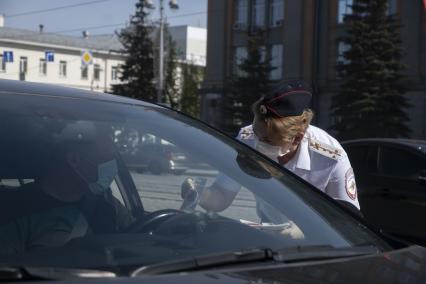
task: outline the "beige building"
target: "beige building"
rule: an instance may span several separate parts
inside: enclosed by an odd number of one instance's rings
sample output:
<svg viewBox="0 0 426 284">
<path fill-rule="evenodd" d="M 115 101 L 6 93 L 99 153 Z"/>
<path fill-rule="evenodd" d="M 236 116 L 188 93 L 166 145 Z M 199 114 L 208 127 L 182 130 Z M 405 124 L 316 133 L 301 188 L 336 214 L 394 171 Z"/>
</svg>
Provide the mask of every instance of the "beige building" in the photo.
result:
<svg viewBox="0 0 426 284">
<path fill-rule="evenodd" d="M 39 32 L 11 28 L 0 26 L 0 78 L 4 79 L 21 80 L 56 84 L 71 87 L 97 91 L 109 91 L 111 84 L 118 83 L 118 66 L 124 62 L 125 57 L 117 52 L 122 47 L 114 35 L 91 36 L 87 33 L 80 37 L 67 36 L 43 32 L 41 27 Z M 86 51 L 92 55 L 91 64 L 83 64 L 82 55 Z M 13 53 L 13 62 L 4 62 L 8 59 L 3 57 L 5 52 Z M 53 53 L 54 60 L 50 62 L 46 61 L 46 51 Z"/>
<path fill-rule="evenodd" d="M 63 35 L 43 32 L 42 26 L 38 31 L 33 31 L 4 27 L 4 20 L 0 14 L 0 78 L 4 79 L 21 80 L 54 84 L 83 89 L 106 92 L 111 91 L 111 84 L 119 84 L 119 65 L 124 63 L 125 55 L 118 53 L 122 46 L 116 35 L 91 35 L 84 31 L 81 37 Z M 187 26 L 170 27 L 170 32 L 177 45 L 180 62 L 192 64 L 204 67 L 206 62 L 207 29 Z M 91 54 L 92 59 L 90 64 L 84 64 L 82 55 L 86 52 Z M 13 53 L 13 62 L 6 62 L 8 58 L 3 58 L 5 52 Z M 46 56 L 46 52 L 53 53 L 54 60 L 49 63 Z"/>
</svg>

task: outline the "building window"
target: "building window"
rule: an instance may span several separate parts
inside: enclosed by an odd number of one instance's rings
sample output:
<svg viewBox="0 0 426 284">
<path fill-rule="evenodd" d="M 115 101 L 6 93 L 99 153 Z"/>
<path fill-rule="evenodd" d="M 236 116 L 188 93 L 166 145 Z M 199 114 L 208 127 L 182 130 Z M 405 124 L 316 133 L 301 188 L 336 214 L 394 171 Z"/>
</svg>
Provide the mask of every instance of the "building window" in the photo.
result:
<svg viewBox="0 0 426 284">
<path fill-rule="evenodd" d="M 240 65 L 246 60 L 248 56 L 247 49 L 246 47 L 237 47 L 235 48 L 234 57 L 234 74 L 238 76 L 239 77 L 245 76 L 245 72 L 241 70 Z"/>
<path fill-rule="evenodd" d="M 26 74 L 28 70 L 28 58 L 26 57 L 20 57 L 20 63 L 19 68 L 20 74 Z"/>
<path fill-rule="evenodd" d="M 260 59 L 262 63 L 264 63 L 266 59 L 267 51 L 267 50 L 266 46 L 261 46 L 259 47 Z"/>
<path fill-rule="evenodd" d="M 276 69 L 272 70 L 270 76 L 271 80 L 280 80 L 282 77 L 282 68 L 283 62 L 282 64 L 283 54 L 283 45 L 279 44 L 280 45 L 272 45 L 271 48 L 271 67 L 275 68 Z"/>
<path fill-rule="evenodd" d="M 397 12 L 397 0 L 389 0 L 387 4 L 387 15 L 395 15 Z"/>
<path fill-rule="evenodd" d="M 43 58 L 41 58 L 39 62 L 39 74 L 45 76 L 47 75 L 47 64 L 45 59 Z"/>
<path fill-rule="evenodd" d="M 99 64 L 95 64 L 94 67 L 94 80 L 99 81 L 100 79 L 100 70 L 101 72 L 100 66 Z"/>
<path fill-rule="evenodd" d="M 338 17 L 337 19 L 339 24 L 344 22 L 345 15 L 353 14 L 352 13 L 352 8 L 353 0 L 338 0 Z"/>
<path fill-rule="evenodd" d="M 3 55 L 1 53 L 0 56 L 0 72 L 6 72 L 6 64 L 3 59 Z"/>
<path fill-rule="evenodd" d="M 81 68 L 81 79 L 83 80 L 87 80 L 88 78 L 88 65 L 82 65 Z"/>
<path fill-rule="evenodd" d="M 117 66 L 113 66 L 111 70 L 111 80 L 116 81 L 114 80 L 118 80 L 118 68 Z"/>
<path fill-rule="evenodd" d="M 244 29 L 247 27 L 248 19 L 248 0 L 236 0 L 235 3 L 235 18 L 234 29 Z"/>
<path fill-rule="evenodd" d="M 67 75 L 67 62 L 65 61 L 60 61 L 59 64 L 59 76 L 62 77 L 66 77 Z"/>
<path fill-rule="evenodd" d="M 344 55 L 346 51 L 347 51 L 350 49 L 350 45 L 342 41 L 341 40 L 338 44 L 337 53 L 337 64 L 340 65 L 345 65 L 351 62 L 349 61 L 351 60 L 346 59 Z"/>
<path fill-rule="evenodd" d="M 350 45 L 342 41 L 341 40 L 338 44 L 337 49 L 337 54 L 336 63 L 337 63 L 336 70 L 336 76 L 337 78 L 341 78 L 344 74 L 342 69 L 342 66 L 349 64 L 351 62 L 345 56 L 345 52 L 349 50 L 350 49 Z"/>
<path fill-rule="evenodd" d="M 253 4 L 252 9 L 252 26 L 255 27 L 264 27 L 265 25 L 265 9 L 266 5 L 265 4 L 265 0 L 253 0 L 252 3 Z"/>
<path fill-rule="evenodd" d="M 281 26 L 284 18 L 284 0 L 271 0 L 270 5 L 270 13 L 269 11 L 270 25 L 271 27 L 280 26 Z"/>
</svg>

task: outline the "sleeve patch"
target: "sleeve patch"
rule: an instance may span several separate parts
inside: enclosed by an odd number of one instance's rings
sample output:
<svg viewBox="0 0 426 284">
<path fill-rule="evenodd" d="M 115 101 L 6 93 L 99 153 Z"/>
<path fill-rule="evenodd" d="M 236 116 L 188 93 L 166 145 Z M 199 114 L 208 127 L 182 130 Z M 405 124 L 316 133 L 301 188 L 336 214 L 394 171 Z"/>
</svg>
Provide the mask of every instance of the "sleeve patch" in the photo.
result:
<svg viewBox="0 0 426 284">
<path fill-rule="evenodd" d="M 351 168 L 346 172 L 345 177 L 345 184 L 346 192 L 350 199 L 355 200 L 357 199 L 357 190 L 354 173 L 352 168 Z"/>
</svg>

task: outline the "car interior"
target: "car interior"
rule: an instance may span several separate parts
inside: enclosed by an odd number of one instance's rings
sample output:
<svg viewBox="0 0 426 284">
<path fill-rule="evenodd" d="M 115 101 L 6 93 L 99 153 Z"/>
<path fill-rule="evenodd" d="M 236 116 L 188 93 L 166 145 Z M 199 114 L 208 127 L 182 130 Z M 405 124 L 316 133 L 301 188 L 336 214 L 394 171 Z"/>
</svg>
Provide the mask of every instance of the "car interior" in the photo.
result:
<svg viewBox="0 0 426 284">
<path fill-rule="evenodd" d="M 45 256 L 60 253 L 73 255 L 88 266 L 101 263 L 106 266 L 110 265 L 108 257 L 104 255 L 104 251 L 112 251 L 112 258 L 131 263 L 134 257 L 138 257 L 149 263 L 159 259 L 165 260 L 177 254 L 188 255 L 202 251 L 204 253 L 216 251 L 219 239 L 220 247 L 229 249 L 266 243 L 278 246 L 282 243 L 282 238 L 259 230 L 232 219 L 213 214 L 199 213 L 193 214 L 170 208 L 153 211 L 146 211 L 128 170 L 122 160 L 116 146 L 115 157 L 118 163 L 118 172 L 108 189 L 100 194 L 90 192 L 85 195 L 84 202 L 77 205 L 82 210 L 84 220 L 70 225 L 70 220 L 64 220 L 60 228 L 61 233 L 45 235 L 33 240 L 26 236 L 24 241 L 17 243 L 26 234 L 21 230 L 36 230 L 48 207 L 55 209 L 61 206 L 46 198 L 33 193 L 47 171 L 51 170 L 49 163 L 55 159 L 57 148 L 44 141 L 31 137 L 31 133 L 22 134 L 18 142 L 12 137 L 2 140 L 0 156 L 0 233 L 0 261 L 4 259 L 37 264 L 50 261 Z M 164 243 L 163 249 L 167 251 L 158 256 L 156 243 Z M 72 265 L 68 260 L 58 260 L 58 264 Z M 26 216 L 41 216 L 37 219 L 27 219 Z M 232 240 L 223 241 L 229 234 L 233 236 Z M 20 229 L 12 231 L 10 224 Z M 72 237 L 63 235 L 66 229 Z M 85 259 L 88 246 L 90 257 Z M 54 238 L 64 238 L 63 243 Z M 32 226 L 28 225 L 23 222 L 32 222 Z"/>
</svg>

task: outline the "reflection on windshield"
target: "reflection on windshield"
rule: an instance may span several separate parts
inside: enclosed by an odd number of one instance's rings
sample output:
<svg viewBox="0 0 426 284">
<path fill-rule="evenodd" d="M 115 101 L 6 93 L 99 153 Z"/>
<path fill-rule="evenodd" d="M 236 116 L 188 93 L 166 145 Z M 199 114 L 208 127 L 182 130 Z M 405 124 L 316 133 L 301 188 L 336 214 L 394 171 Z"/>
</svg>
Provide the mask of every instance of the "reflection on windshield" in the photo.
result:
<svg viewBox="0 0 426 284">
<path fill-rule="evenodd" d="M 14 95 L 6 105 L 1 102 L 0 131 L 8 134 L 0 142 L 0 260 L 7 264 L 88 268 L 111 267 L 130 265 L 137 267 L 190 256 L 268 246 L 273 249 L 298 246 L 325 245 L 336 247 L 348 247 L 361 243 L 378 243 L 373 237 L 322 197 L 312 192 L 312 188 L 302 183 L 296 178 L 282 171 L 243 145 L 215 132 L 208 127 L 168 110 L 155 107 L 133 106 L 82 100 L 68 100 L 65 108 L 64 99 L 27 97 L 24 105 L 19 95 Z M 213 185 L 219 176 L 224 174 L 239 187 L 238 193 L 229 206 L 221 212 L 211 212 L 196 204 L 189 211 L 183 207 L 182 184 L 189 177 L 206 187 Z M 265 221 L 264 211 L 279 216 Z"/>
</svg>

